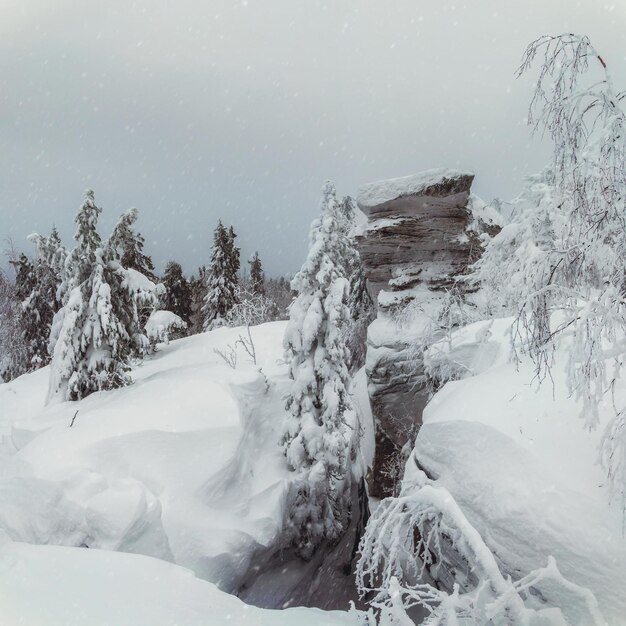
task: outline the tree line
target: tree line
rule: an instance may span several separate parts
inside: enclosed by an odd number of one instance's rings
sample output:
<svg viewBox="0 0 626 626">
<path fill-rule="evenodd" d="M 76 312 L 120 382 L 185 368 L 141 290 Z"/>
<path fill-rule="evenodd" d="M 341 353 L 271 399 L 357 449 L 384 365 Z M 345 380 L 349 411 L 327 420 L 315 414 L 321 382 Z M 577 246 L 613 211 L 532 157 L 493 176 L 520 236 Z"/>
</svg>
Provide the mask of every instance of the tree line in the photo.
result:
<svg viewBox="0 0 626 626">
<path fill-rule="evenodd" d="M 146 323 L 154 310 L 168 310 L 180 321 L 170 329 L 172 337 L 191 335 L 223 325 L 239 325 L 242 305 L 248 306 L 247 323 L 254 324 L 287 318 L 293 294 L 288 277 L 266 278 L 258 251 L 249 259 L 247 275 L 242 275 L 239 248 L 235 245 L 236 235 L 233 227 L 226 228 L 220 220 L 214 232 L 213 247 L 208 265 L 199 267 L 195 274 L 186 277 L 179 262 L 172 260 L 167 263 L 163 275 L 158 278 L 151 256 L 144 251 L 145 239 L 135 228 L 139 211 L 132 209 L 123 214 L 109 236 L 103 239 L 97 230 L 101 208 L 96 205 L 94 191 L 88 190 L 75 218 L 76 230 L 73 249 L 68 250 L 63 244 L 55 226 L 48 237 L 36 233 L 27 238 L 36 246 L 33 256 L 12 253 L 10 263 L 16 272 L 13 279 L 0 270 L 0 381 L 8 381 L 55 361 L 55 349 L 58 343 L 55 371 L 68 371 L 52 387 L 66 399 L 78 399 L 95 390 L 111 388 L 128 382 L 124 373 L 132 362 L 153 349 L 146 335 Z"/>
</svg>

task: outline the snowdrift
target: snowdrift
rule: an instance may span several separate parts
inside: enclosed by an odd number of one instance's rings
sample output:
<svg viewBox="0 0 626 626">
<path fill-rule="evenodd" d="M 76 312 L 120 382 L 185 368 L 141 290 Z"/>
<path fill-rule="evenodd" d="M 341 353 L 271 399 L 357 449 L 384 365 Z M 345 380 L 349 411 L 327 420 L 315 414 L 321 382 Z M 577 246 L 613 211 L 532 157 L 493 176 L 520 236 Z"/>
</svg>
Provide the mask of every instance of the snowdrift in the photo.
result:
<svg viewBox="0 0 626 626">
<path fill-rule="evenodd" d="M 427 406 L 410 464 L 416 462 L 438 485 L 447 489 L 496 557 L 502 570 L 517 578 L 545 565 L 549 556 L 554 557 L 561 573 L 569 580 L 592 591 L 608 623 L 624 624 L 626 619 L 626 541 L 623 534 L 621 507 L 618 502 L 609 503 L 605 474 L 597 463 L 599 442 L 603 428 L 590 432 L 585 430 L 579 417 L 580 407 L 567 393 L 563 368 L 565 354 L 557 352 L 553 372 L 554 382 L 546 381 L 541 387 L 533 379 L 533 365 L 525 359 L 517 365 L 510 361 L 509 319 L 478 323 L 459 330 L 449 341 L 432 347 L 426 357 L 427 365 L 435 372 L 441 369 L 461 375 L 463 379 L 446 383 Z M 615 395 L 617 404 L 626 402 L 626 382 L 622 381 Z M 612 405 L 609 397 L 601 410 L 603 424 L 611 417 Z M 406 480 L 402 492 L 408 495 L 412 487 Z"/>
<path fill-rule="evenodd" d="M 248 361 L 245 353 L 238 355 L 237 369 L 230 368 L 216 352 L 234 344 L 242 329 L 224 329 L 172 342 L 133 370 L 134 385 L 116 391 L 96 393 L 80 402 L 44 406 L 48 379 L 48 367 L 0 386 L 0 526 L 13 541 L 87 547 L 145 554 L 187 566 L 199 576 L 231 591 L 245 572 L 253 551 L 274 541 L 282 521 L 282 500 L 288 479 L 278 442 L 282 424 L 285 369 L 280 363 L 284 323 L 277 322 L 251 329 L 258 353 L 258 366 Z"/>
<path fill-rule="evenodd" d="M 0 533 L 5 536 L 0 548 L 0 623 L 40 624 L 112 624 L 119 625 L 200 624 L 352 624 L 356 614 L 327 614 L 316 610 L 282 613 L 255 609 L 224 593 L 237 591 L 258 557 L 276 549 L 282 529 L 286 494 L 294 475 L 287 470 L 279 443 L 285 419 L 284 398 L 290 383 L 282 357 L 285 322 L 274 322 L 251 328 L 256 354 L 256 364 L 237 341 L 245 328 L 225 328 L 160 345 L 157 352 L 132 369 L 133 385 L 121 389 L 94 394 L 81 401 L 45 405 L 49 372 L 47 367 L 0 386 Z M 364 374 L 358 374 L 354 402 L 362 416 L 369 417 Z M 365 431 L 365 456 L 373 455 L 372 428 Z M 220 354 L 228 354 L 235 348 L 235 369 Z M 365 472 L 366 460 L 356 471 Z M 31 605 L 36 596 L 40 610 Z"/>
<path fill-rule="evenodd" d="M 356 626 L 363 623 L 357 613 L 326 612 L 321 610 L 297 608 L 281 610 L 260 609 L 245 604 L 235 597 L 221 591 L 214 585 L 196 578 L 189 570 L 150 557 L 102 551 L 52 546 L 38 546 L 12 542 L 7 538 L 0 537 L 0 623 L 7 625 L 26 624 L 33 626 L 169 626 L 175 624 L 186 626 L 229 625 L 242 626 Z"/>
</svg>

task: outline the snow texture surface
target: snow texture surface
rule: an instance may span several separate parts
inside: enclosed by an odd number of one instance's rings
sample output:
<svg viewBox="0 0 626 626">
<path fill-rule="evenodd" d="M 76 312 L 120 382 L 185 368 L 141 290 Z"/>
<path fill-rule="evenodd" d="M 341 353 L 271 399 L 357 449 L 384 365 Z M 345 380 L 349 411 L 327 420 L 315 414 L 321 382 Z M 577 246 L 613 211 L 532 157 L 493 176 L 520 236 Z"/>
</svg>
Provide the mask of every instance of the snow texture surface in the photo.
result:
<svg viewBox="0 0 626 626">
<path fill-rule="evenodd" d="M 565 353 L 557 352 L 553 370 L 554 386 L 533 384 L 533 367 L 526 359 L 517 366 L 509 360 L 511 319 L 476 323 L 461 329 L 450 340 L 433 346 L 425 358 L 431 368 L 440 368 L 445 359 L 463 379 L 447 383 L 426 407 L 423 426 L 417 438 L 414 456 L 427 473 L 437 479 L 436 483 L 448 490 L 499 560 L 504 569 L 517 577 L 544 566 L 547 557 L 552 555 L 565 578 L 593 592 L 609 624 L 623 624 L 626 613 L 626 545 L 622 531 L 622 517 L 618 502 L 609 503 L 605 474 L 596 462 L 602 427 L 590 432 L 584 428 L 576 400 L 568 396 L 564 371 Z M 626 398 L 626 386 L 622 382 L 615 391 L 618 404 Z M 608 401 L 601 409 L 603 422 L 609 419 L 612 408 Z M 405 477 L 405 488 L 410 488 L 410 470 Z"/>
<path fill-rule="evenodd" d="M 235 597 L 221 591 L 214 585 L 196 578 L 189 570 L 150 557 L 92 550 L 51 546 L 38 546 L 12 542 L 0 536 L 0 623 L 10 626 L 20 624 L 31 626 L 207 626 L 290 626 L 356 626 L 361 623 L 357 613 L 325 612 L 317 609 L 297 608 L 278 611 L 260 609 L 245 604 Z"/>
</svg>

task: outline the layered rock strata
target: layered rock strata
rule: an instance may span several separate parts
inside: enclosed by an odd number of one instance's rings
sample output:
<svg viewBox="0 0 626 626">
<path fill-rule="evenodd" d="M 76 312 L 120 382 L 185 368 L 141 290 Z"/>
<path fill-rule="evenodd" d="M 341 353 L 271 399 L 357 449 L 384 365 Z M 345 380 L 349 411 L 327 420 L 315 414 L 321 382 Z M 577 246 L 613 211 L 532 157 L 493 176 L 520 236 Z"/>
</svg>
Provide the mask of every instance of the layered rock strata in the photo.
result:
<svg viewBox="0 0 626 626">
<path fill-rule="evenodd" d="M 470 226 L 476 221 L 470 206 L 470 190 L 474 174 L 451 170 L 430 170 L 416 175 L 368 184 L 359 191 L 356 203 L 369 220 L 356 239 L 372 295 L 378 301 L 378 316 L 369 329 L 366 367 L 370 400 L 376 424 L 376 459 L 370 486 L 371 494 L 377 497 L 392 495 L 403 464 L 400 452 L 407 442 L 412 442 L 421 423 L 422 411 L 428 399 L 428 384 L 417 347 L 431 317 L 436 315 L 447 290 L 474 259 L 479 246 Z M 401 313 L 410 302 L 412 315 L 410 320 L 401 321 Z"/>
</svg>

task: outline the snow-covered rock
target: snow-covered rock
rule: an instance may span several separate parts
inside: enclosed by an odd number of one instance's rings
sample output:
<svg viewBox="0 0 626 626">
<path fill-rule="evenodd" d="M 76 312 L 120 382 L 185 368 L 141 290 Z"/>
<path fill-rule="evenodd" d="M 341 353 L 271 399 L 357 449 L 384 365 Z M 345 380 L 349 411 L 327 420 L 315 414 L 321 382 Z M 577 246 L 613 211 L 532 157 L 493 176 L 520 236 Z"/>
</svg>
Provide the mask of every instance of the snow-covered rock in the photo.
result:
<svg viewBox="0 0 626 626">
<path fill-rule="evenodd" d="M 357 197 L 357 205 L 369 217 L 369 222 L 357 239 L 359 250 L 365 267 L 369 285 L 375 298 L 381 289 L 400 290 L 422 282 L 434 283 L 440 280 L 446 282 L 466 264 L 471 244 L 459 240 L 459 236 L 464 233 L 471 219 L 467 206 L 473 174 L 451 170 L 431 170 L 407 177 L 372 183 L 361 188 Z M 403 284 L 392 287 L 389 281 L 398 280 L 401 275 Z M 421 274 L 426 268 L 428 275 L 427 281 Z"/>
<path fill-rule="evenodd" d="M 357 202 L 359 206 L 368 216 L 385 211 L 391 207 L 385 206 L 396 200 L 413 196 L 424 198 L 424 202 L 432 201 L 432 197 L 447 197 L 456 193 L 462 193 L 470 186 L 474 175 L 470 173 L 452 169 L 442 168 L 435 168 L 412 175 L 368 183 L 359 189 L 357 197 Z"/>
<path fill-rule="evenodd" d="M 425 371 L 429 378 L 443 382 L 460 379 L 479 374 L 497 364 L 506 364 L 511 354 L 511 344 L 502 344 L 502 337 L 507 335 L 511 326 L 511 319 L 494 319 L 474 323 L 463 327 L 444 338 L 433 343 L 424 353 L 424 363 Z"/>
<path fill-rule="evenodd" d="M 406 177 L 371 183 L 360 189 L 357 201 L 360 208 L 368 217 L 368 223 L 360 229 L 357 240 L 369 287 L 378 304 L 378 318 L 370 327 L 368 334 L 367 371 L 370 397 L 377 428 L 377 450 L 371 489 L 375 496 L 385 496 L 392 492 L 394 477 L 389 465 L 395 466 L 394 458 L 410 438 L 413 431 L 421 422 L 421 413 L 428 398 L 428 382 L 417 346 L 429 322 L 435 323 L 445 293 L 455 282 L 455 278 L 474 260 L 478 249 L 477 236 L 481 229 L 496 227 L 497 215 L 482 202 L 469 194 L 474 174 L 448 169 L 436 169 Z M 424 323 L 420 330 L 413 319 L 411 328 L 396 323 L 396 314 L 410 304 Z"/>
</svg>

